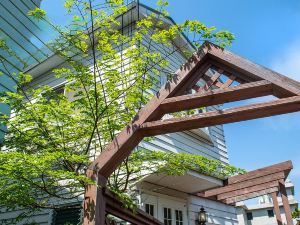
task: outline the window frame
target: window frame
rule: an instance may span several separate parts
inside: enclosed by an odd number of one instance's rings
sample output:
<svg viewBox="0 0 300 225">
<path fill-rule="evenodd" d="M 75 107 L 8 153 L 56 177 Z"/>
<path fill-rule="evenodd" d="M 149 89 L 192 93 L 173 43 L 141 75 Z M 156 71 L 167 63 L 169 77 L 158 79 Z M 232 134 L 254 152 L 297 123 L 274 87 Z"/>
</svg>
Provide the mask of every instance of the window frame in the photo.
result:
<svg viewBox="0 0 300 225">
<path fill-rule="evenodd" d="M 275 215 L 274 214 L 274 210 L 272 209 L 268 209 L 267 212 L 267 214 L 269 218 L 273 218 Z"/>
<path fill-rule="evenodd" d="M 166 225 L 173 225 L 173 222 L 172 213 L 173 215 L 172 211 L 173 212 L 172 208 L 167 207 L 163 207 L 163 223 Z"/>
<path fill-rule="evenodd" d="M 251 212 L 247 212 L 246 215 L 248 221 L 252 221 L 253 219 L 253 213 Z"/>
<path fill-rule="evenodd" d="M 175 209 L 175 224 L 178 225 L 183 225 L 184 220 L 183 219 L 183 211 L 179 209 Z M 176 214 L 178 213 L 182 214 L 180 215 Z"/>
<path fill-rule="evenodd" d="M 155 205 L 150 203 L 145 203 L 145 212 L 151 216 L 155 217 Z M 151 206 L 152 208 L 152 215 L 151 212 Z M 146 211 L 150 210 L 149 211 L 149 212 Z"/>
</svg>

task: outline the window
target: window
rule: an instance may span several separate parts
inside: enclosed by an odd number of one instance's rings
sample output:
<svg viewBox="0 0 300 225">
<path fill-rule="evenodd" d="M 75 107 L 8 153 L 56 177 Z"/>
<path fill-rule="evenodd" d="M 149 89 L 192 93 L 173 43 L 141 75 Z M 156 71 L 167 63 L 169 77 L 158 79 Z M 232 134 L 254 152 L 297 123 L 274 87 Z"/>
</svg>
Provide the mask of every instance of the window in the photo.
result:
<svg viewBox="0 0 300 225">
<path fill-rule="evenodd" d="M 69 208 L 65 209 L 56 209 L 54 212 L 53 217 L 53 221 L 52 225 L 58 225 L 73 224 L 75 225 L 80 223 L 81 211 L 79 208 Z"/>
<path fill-rule="evenodd" d="M 146 213 L 152 216 L 154 216 L 154 205 L 150 204 L 145 204 L 145 209 Z"/>
<path fill-rule="evenodd" d="M 175 210 L 176 225 L 183 225 L 183 212 L 180 210 Z"/>
<path fill-rule="evenodd" d="M 60 95 L 64 95 L 65 91 L 65 86 L 63 85 L 53 88 L 51 91 L 48 91 L 42 94 L 43 97 L 48 101 L 52 100 L 57 99 L 57 96 Z"/>
<path fill-rule="evenodd" d="M 253 217 L 252 212 L 248 212 L 247 215 L 247 220 L 253 220 Z"/>
<path fill-rule="evenodd" d="M 63 95 L 65 91 L 65 86 L 63 85 L 60 86 L 53 89 L 56 94 L 58 94 Z"/>
<path fill-rule="evenodd" d="M 171 208 L 163 208 L 164 214 L 164 225 L 172 225 L 172 221 Z"/>
<path fill-rule="evenodd" d="M 270 217 L 274 217 L 274 212 L 271 208 L 271 210 L 267 210 L 268 216 Z"/>
</svg>

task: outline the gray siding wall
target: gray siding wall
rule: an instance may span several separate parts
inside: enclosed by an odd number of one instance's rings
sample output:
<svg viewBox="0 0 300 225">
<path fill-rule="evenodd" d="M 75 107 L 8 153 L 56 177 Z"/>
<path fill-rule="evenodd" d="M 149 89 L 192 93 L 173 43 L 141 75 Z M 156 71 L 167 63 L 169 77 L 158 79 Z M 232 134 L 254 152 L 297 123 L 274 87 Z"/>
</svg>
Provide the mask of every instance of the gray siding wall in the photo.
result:
<svg viewBox="0 0 300 225">
<path fill-rule="evenodd" d="M 198 214 L 201 208 L 204 207 L 208 215 L 208 220 L 207 225 L 237 225 L 238 223 L 236 208 L 235 207 L 226 205 L 219 202 L 214 201 L 187 194 L 173 190 L 160 189 L 156 190 L 163 190 L 164 194 L 150 191 L 148 190 L 143 190 L 141 197 L 141 208 L 145 209 L 145 204 L 150 204 L 154 205 L 154 216 L 163 222 L 163 207 L 171 208 L 173 214 L 172 217 L 172 224 L 176 224 L 175 221 L 174 210 L 178 209 L 183 212 L 183 219 L 184 225 L 195 225 L 198 218 Z"/>
<path fill-rule="evenodd" d="M 16 224 L 36 223 L 40 225 L 50 225 L 52 210 L 42 210 L 40 211 L 35 213 L 34 215 L 30 216 L 18 223 Z M 19 209 L 7 211 L 6 208 L 1 208 L 0 211 L 0 225 L 7 225 L 14 224 L 13 221 L 22 213 L 24 213 L 25 212 L 20 209 Z"/>
<path fill-rule="evenodd" d="M 210 225 L 214 224 L 223 225 L 237 225 L 238 223 L 237 215 L 235 207 L 226 205 L 218 202 L 206 199 L 201 198 L 194 196 L 190 196 L 189 199 L 189 224 L 194 224 L 201 207 L 204 207 L 208 214 L 208 222 L 205 224 Z"/>
</svg>

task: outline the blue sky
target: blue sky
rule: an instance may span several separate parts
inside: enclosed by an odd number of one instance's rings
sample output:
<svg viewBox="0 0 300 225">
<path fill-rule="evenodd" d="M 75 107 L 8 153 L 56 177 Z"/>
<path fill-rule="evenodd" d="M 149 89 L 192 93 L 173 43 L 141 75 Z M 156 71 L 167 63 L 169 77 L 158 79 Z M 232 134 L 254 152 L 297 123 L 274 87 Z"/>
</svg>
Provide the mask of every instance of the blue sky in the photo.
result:
<svg viewBox="0 0 300 225">
<path fill-rule="evenodd" d="M 210 26 L 215 26 L 219 29 L 227 29 L 235 34 L 236 40 L 230 50 L 249 59 L 300 81 L 300 0 L 294 0 L 285 1 L 279 0 L 215 0 L 170 0 L 169 12 L 171 17 L 179 23 L 187 19 L 196 19 Z M 230 163 L 236 166 L 251 170 L 287 160 L 292 160 L 294 165 L 294 169 L 290 176 L 290 178 L 296 186 L 296 196 L 300 202 L 300 112 L 291 114 L 225 125 L 225 132 L 230 159 Z M 59 22 L 64 21 L 63 14 L 60 10 L 63 0 L 44 0 L 42 7 L 46 8 L 49 13 L 48 15 Z M 147 1 L 140 1 L 147 4 L 154 7 L 155 1 L 149 0 Z"/>
</svg>

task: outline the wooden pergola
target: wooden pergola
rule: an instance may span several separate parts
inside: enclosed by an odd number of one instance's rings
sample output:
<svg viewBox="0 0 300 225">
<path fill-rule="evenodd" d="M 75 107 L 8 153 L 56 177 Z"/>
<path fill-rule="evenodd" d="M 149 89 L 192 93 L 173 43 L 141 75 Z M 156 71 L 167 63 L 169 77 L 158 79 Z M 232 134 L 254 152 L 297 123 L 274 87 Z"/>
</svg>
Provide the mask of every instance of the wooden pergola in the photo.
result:
<svg viewBox="0 0 300 225">
<path fill-rule="evenodd" d="M 149 102 L 146 106 L 139 111 L 135 117 L 116 137 L 88 168 L 87 175 L 97 182 L 99 186 L 91 185 L 86 187 L 84 207 L 84 225 L 92 224 L 101 225 L 105 224 L 106 213 L 117 214 L 110 211 L 105 188 L 108 178 L 113 172 L 141 141 L 145 137 L 218 125 L 300 111 L 300 83 L 296 81 L 247 60 L 206 41 L 201 47 L 176 73 L 170 82 L 166 83 Z M 260 103 L 201 113 L 190 116 L 185 116 L 180 118 L 162 119 L 164 115 L 175 112 L 210 106 L 264 96 L 273 95 L 279 99 Z M 235 202 L 235 194 L 220 200 L 224 200 L 227 205 Z M 142 214 L 138 213 L 126 219 L 134 224 L 156 224 L 148 222 L 133 222 L 129 219 Z M 268 187 L 263 190 L 271 190 L 275 193 L 275 187 Z M 279 187 L 283 185 L 283 178 L 278 181 Z M 254 188 L 252 193 L 263 194 Z M 229 183 L 236 178 L 230 178 L 228 187 L 234 183 Z M 288 221 L 288 225 L 292 225 L 292 221 Z M 212 197 L 221 198 L 217 195 Z"/>
<path fill-rule="evenodd" d="M 287 195 L 285 187 L 285 181 L 289 173 L 293 167 L 291 161 L 281 163 L 249 172 L 245 174 L 230 177 L 225 181 L 226 185 L 224 187 L 216 188 L 196 194 L 200 197 L 209 198 L 215 200 L 220 201 L 226 204 L 233 205 L 238 202 L 249 199 L 268 194 L 271 194 L 275 213 L 277 222 L 280 225 L 282 225 L 282 220 L 278 202 L 277 197 L 279 192 L 281 194 L 282 202 L 285 213 L 287 223 L 292 225 L 292 219 L 291 212 Z"/>
</svg>

